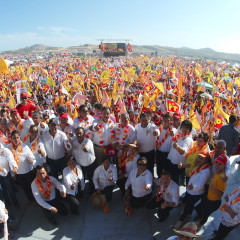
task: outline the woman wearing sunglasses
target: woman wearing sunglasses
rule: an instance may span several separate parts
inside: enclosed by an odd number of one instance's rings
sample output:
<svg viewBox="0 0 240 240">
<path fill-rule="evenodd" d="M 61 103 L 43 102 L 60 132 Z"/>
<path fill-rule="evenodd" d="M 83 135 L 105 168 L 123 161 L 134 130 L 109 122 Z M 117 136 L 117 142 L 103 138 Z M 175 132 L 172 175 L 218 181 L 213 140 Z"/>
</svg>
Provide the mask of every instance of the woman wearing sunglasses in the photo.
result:
<svg viewBox="0 0 240 240">
<path fill-rule="evenodd" d="M 129 175 L 126 184 L 125 183 L 126 197 L 130 196 L 129 202 L 131 207 L 133 208 L 137 208 L 144 207 L 145 203 L 151 198 L 152 192 L 152 174 L 147 168 L 147 159 L 144 157 L 142 157 L 138 159 L 137 164 L 137 168 L 132 170 Z M 130 185 L 131 187 L 131 195 L 130 192 Z"/>
</svg>

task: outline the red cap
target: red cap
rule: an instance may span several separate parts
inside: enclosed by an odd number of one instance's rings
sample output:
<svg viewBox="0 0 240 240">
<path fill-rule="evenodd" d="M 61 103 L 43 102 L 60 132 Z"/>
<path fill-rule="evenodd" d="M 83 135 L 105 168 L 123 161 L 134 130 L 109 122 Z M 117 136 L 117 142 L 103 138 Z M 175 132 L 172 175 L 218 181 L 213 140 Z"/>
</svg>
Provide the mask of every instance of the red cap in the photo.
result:
<svg viewBox="0 0 240 240">
<path fill-rule="evenodd" d="M 181 119 L 181 115 L 179 113 L 175 113 L 174 112 L 173 117 L 180 119 Z"/>
<path fill-rule="evenodd" d="M 58 116 L 60 116 L 60 118 L 64 118 L 68 119 L 68 114 L 66 113 L 62 113 Z"/>
<path fill-rule="evenodd" d="M 226 165 L 227 161 L 227 156 L 224 154 L 222 154 L 218 156 L 215 160 L 215 161 L 220 163 L 224 165 Z"/>
<path fill-rule="evenodd" d="M 20 95 L 20 98 L 27 97 L 28 97 L 28 94 L 26 92 L 22 92 Z"/>
<path fill-rule="evenodd" d="M 205 158 L 211 157 L 210 156 L 210 155 L 208 151 L 206 150 L 202 151 L 197 155 Z"/>
<path fill-rule="evenodd" d="M 18 113 L 18 110 L 16 109 L 12 109 L 11 108 L 10 113 Z"/>
</svg>

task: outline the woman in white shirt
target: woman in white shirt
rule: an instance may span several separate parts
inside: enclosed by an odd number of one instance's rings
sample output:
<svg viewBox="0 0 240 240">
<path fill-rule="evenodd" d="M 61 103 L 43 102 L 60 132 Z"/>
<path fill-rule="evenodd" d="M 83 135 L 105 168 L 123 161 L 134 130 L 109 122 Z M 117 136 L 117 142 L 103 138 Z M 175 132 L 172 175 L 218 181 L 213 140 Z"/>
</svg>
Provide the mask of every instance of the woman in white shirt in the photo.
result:
<svg viewBox="0 0 240 240">
<path fill-rule="evenodd" d="M 21 139 L 20 138 L 20 134 L 17 130 L 13 130 L 11 134 L 12 143 L 8 146 L 10 150 L 13 154 L 13 156 L 18 166 L 18 172 L 17 170 L 16 180 L 22 187 L 29 201 L 33 201 L 34 199 L 31 188 L 31 184 L 35 177 L 34 170 L 33 172 L 33 167 L 36 161 L 34 156 L 31 150 L 26 144 L 22 143 Z"/>
<path fill-rule="evenodd" d="M 137 168 L 132 170 L 129 175 L 127 181 L 125 185 L 126 195 L 127 197 L 130 193 L 130 191 L 129 187 L 131 186 L 130 206 L 133 208 L 137 208 L 144 207 L 145 203 L 151 198 L 152 192 L 152 173 L 147 169 L 147 165 L 148 161 L 145 157 L 142 157 L 138 159 L 137 164 Z"/>
<path fill-rule="evenodd" d="M 93 177 L 93 181 L 95 188 L 96 192 L 99 194 L 103 193 L 105 196 L 107 201 L 111 201 L 112 199 L 112 193 L 115 183 L 117 179 L 117 169 L 113 164 L 112 165 L 108 156 L 107 156 L 103 158 L 102 165 L 99 166 L 95 169 Z"/>
<path fill-rule="evenodd" d="M 69 199 L 71 211 L 74 214 L 78 214 L 79 210 L 79 199 L 83 196 L 82 191 L 83 191 L 85 186 L 82 171 L 80 166 L 76 164 L 76 160 L 74 157 L 70 157 L 67 161 L 67 166 L 63 171 L 63 181 L 66 188 L 67 196 L 68 201 Z"/>
<path fill-rule="evenodd" d="M 205 185 L 208 180 L 210 176 L 210 167 L 211 161 L 209 153 L 206 150 L 198 154 L 197 163 L 197 165 L 189 175 L 190 177 L 187 188 L 185 199 L 186 202 L 183 213 L 177 222 L 175 226 L 175 228 L 179 228 L 188 215 L 191 215 L 193 210 L 194 210 L 194 206 L 201 198 L 205 191 Z"/>
</svg>

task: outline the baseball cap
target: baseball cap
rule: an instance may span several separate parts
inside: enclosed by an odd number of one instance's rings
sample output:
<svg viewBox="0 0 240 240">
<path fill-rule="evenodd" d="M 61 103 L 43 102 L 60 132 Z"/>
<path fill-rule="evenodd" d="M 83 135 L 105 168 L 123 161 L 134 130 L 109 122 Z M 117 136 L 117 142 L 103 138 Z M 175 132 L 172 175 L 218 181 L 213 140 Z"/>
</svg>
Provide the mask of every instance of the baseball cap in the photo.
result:
<svg viewBox="0 0 240 240">
<path fill-rule="evenodd" d="M 60 113 L 59 117 L 61 118 L 65 118 L 68 119 L 68 114 L 64 112 Z"/>
<path fill-rule="evenodd" d="M 27 97 L 28 97 L 28 94 L 26 92 L 22 92 L 20 95 L 20 98 Z"/>
<path fill-rule="evenodd" d="M 67 109 L 63 106 L 59 106 L 57 110 L 57 111 L 59 114 L 62 113 L 66 113 L 67 111 Z"/>
<path fill-rule="evenodd" d="M 12 109 L 11 108 L 10 113 L 18 113 L 18 110 L 16 109 Z"/>
<path fill-rule="evenodd" d="M 52 124 L 58 125 L 58 118 L 51 118 L 48 123 L 49 125 Z"/>
<path fill-rule="evenodd" d="M 179 113 L 175 113 L 174 112 L 173 117 L 180 119 L 181 119 L 181 115 Z"/>
<path fill-rule="evenodd" d="M 210 156 L 208 151 L 206 150 L 202 151 L 197 155 L 205 158 L 208 158 Z"/>
<path fill-rule="evenodd" d="M 215 161 L 220 163 L 224 165 L 226 165 L 227 161 L 227 156 L 224 154 L 222 154 L 218 156 L 215 160 Z"/>
</svg>

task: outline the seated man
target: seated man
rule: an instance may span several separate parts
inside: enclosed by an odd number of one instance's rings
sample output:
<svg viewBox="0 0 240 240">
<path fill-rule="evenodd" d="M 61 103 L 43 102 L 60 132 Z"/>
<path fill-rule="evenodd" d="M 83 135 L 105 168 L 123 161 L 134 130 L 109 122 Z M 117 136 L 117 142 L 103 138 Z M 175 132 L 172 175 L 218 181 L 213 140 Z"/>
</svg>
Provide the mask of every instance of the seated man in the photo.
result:
<svg viewBox="0 0 240 240">
<path fill-rule="evenodd" d="M 55 225 L 57 224 L 53 214 L 59 213 L 60 215 L 65 216 L 67 215 L 67 210 L 63 204 L 61 202 L 56 196 L 56 187 L 60 192 L 61 195 L 64 199 L 66 196 L 66 188 L 61 184 L 53 177 L 48 175 L 44 167 L 38 165 L 36 168 L 36 177 L 32 183 L 31 186 L 33 194 L 38 204 L 42 207 L 44 212 L 51 223 Z"/>
<path fill-rule="evenodd" d="M 170 173 L 165 171 L 161 175 L 158 188 L 157 191 L 156 196 L 149 201 L 146 205 L 146 208 L 151 209 L 158 208 L 158 214 L 159 220 L 157 221 L 161 222 L 165 220 L 169 215 L 169 213 L 172 209 L 178 205 L 179 195 L 179 186 L 172 180 L 171 179 Z"/>
</svg>

